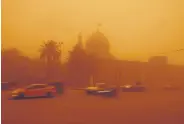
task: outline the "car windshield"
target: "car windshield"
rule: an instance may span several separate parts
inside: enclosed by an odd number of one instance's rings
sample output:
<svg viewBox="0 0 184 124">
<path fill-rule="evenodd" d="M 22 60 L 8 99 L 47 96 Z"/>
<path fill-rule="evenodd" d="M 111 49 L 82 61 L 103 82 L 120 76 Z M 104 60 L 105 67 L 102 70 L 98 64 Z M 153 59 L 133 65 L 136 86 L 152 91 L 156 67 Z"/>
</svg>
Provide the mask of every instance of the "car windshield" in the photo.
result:
<svg viewBox="0 0 184 124">
<path fill-rule="evenodd" d="M 39 84 L 41 85 L 30 85 L 26 87 L 26 89 L 39 88 L 43 88 L 47 86 L 45 85 Z"/>
</svg>

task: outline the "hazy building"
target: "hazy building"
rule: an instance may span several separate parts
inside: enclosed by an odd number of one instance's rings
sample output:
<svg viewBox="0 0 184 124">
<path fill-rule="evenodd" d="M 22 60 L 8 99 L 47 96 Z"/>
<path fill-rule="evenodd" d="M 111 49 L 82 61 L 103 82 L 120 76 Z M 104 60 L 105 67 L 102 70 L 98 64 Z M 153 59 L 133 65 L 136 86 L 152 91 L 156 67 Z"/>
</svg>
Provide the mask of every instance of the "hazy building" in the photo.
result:
<svg viewBox="0 0 184 124">
<path fill-rule="evenodd" d="M 152 57 L 147 61 L 151 64 L 162 65 L 167 65 L 168 63 L 168 57 L 166 56 L 154 56 Z"/>
<path fill-rule="evenodd" d="M 158 61 L 154 62 L 158 64 L 151 64 L 147 62 L 132 61 L 122 60 L 99 60 L 97 63 L 94 77 L 96 82 L 101 82 L 111 84 L 115 84 L 113 85 L 119 84 L 123 85 L 124 84 L 132 84 L 138 81 L 142 82 L 143 84 L 148 85 L 152 87 L 161 87 L 165 85 L 165 84 L 174 83 L 172 84 L 184 85 L 183 80 L 184 82 L 184 75 L 183 77 L 184 70 L 184 66 L 171 65 L 167 64 L 163 65 L 163 63 L 161 60 L 162 64 L 162 66 Z"/>
</svg>

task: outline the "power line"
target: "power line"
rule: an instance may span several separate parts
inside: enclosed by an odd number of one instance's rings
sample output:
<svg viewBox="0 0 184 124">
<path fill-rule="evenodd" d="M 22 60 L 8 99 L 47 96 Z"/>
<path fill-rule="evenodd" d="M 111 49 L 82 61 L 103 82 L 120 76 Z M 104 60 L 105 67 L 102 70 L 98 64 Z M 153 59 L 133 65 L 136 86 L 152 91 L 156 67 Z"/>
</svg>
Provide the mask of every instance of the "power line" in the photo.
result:
<svg viewBox="0 0 184 124">
<path fill-rule="evenodd" d="M 166 55 L 173 53 L 184 51 L 184 48 L 180 48 L 182 49 L 178 49 L 167 52 L 161 53 L 159 54 Z"/>
</svg>

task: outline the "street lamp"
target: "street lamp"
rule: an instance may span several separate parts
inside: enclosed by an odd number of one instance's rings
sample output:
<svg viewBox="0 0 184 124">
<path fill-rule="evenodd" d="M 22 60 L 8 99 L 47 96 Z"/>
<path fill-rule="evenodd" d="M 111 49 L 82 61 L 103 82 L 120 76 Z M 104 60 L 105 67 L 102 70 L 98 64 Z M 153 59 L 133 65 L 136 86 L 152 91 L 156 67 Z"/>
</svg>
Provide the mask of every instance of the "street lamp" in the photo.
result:
<svg viewBox="0 0 184 124">
<path fill-rule="evenodd" d="M 61 51 L 65 49 L 62 49 L 62 47 L 64 43 L 63 42 L 59 42 L 59 44 L 60 50 L 59 48 L 60 54 L 60 60 L 62 64 L 62 52 L 64 51 Z"/>
</svg>

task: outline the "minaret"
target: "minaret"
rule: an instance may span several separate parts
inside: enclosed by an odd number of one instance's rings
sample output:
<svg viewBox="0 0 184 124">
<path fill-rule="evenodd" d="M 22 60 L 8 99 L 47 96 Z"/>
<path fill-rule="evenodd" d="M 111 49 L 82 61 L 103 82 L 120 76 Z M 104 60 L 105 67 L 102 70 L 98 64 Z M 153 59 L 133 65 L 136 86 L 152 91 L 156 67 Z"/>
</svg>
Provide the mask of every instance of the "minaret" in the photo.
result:
<svg viewBox="0 0 184 124">
<path fill-rule="evenodd" d="M 78 36 L 78 44 L 77 42 L 78 47 L 83 48 L 82 39 L 82 33 L 80 32 Z"/>
<path fill-rule="evenodd" d="M 97 28 L 97 32 L 99 32 L 99 28 L 103 25 L 100 23 L 98 23 Z"/>
</svg>

